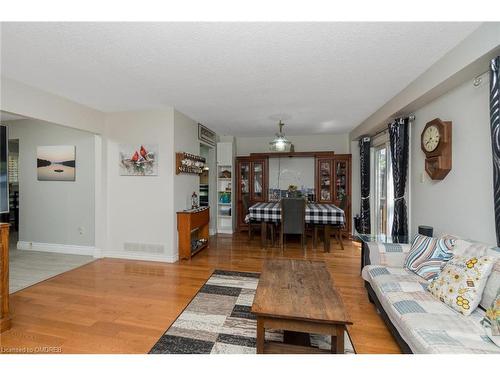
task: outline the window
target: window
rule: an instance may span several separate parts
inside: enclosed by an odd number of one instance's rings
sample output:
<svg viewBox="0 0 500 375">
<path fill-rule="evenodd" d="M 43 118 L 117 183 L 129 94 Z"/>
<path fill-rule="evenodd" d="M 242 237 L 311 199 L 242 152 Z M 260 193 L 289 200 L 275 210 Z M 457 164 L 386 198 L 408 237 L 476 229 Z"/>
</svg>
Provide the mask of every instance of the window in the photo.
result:
<svg viewBox="0 0 500 375">
<path fill-rule="evenodd" d="M 377 235 L 391 235 L 392 228 L 394 207 L 393 206 L 394 202 L 393 181 L 390 147 L 386 136 L 374 141 L 374 149 L 373 188 L 373 209 L 372 232 Z"/>
</svg>

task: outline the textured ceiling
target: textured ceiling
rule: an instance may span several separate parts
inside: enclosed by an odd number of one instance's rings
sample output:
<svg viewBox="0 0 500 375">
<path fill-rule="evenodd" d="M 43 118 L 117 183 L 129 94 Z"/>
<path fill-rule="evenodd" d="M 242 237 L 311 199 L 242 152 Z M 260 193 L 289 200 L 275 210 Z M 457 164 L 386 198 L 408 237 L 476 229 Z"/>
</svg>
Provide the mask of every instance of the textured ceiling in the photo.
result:
<svg viewBox="0 0 500 375">
<path fill-rule="evenodd" d="M 2 23 L 1 48 L 2 75 L 68 98 L 101 111 L 116 111 L 158 108 L 172 105 L 192 118 L 221 133 L 236 135 L 272 135 L 278 127 L 269 117 L 282 112 L 290 117 L 285 128 L 286 134 L 339 133 L 349 131 L 381 106 L 478 27 L 479 23 Z"/>
</svg>

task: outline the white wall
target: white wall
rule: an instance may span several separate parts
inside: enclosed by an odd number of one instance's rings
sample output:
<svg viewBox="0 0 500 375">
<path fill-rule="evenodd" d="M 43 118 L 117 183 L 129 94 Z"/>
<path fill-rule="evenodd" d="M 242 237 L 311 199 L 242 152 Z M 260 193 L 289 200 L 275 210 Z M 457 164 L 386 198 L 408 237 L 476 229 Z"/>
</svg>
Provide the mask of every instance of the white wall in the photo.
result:
<svg viewBox="0 0 500 375">
<path fill-rule="evenodd" d="M 210 215 L 210 219 L 209 234 L 214 236 L 217 232 L 217 217 L 216 213 L 217 201 L 217 177 L 216 173 L 217 169 L 216 154 L 216 148 L 208 145 L 202 142 L 199 142 L 204 144 L 206 147 L 202 153 L 201 146 L 199 154 L 206 158 L 206 164 L 209 169 L 208 181 L 209 185 L 209 197 Z"/>
<path fill-rule="evenodd" d="M 200 152 L 200 142 L 198 139 L 198 127 L 197 122 L 191 119 L 179 111 L 174 110 L 174 152 L 186 152 L 198 155 Z M 175 256 L 178 257 L 178 238 L 176 224 L 176 212 L 191 208 L 191 197 L 193 192 L 199 192 L 199 176 L 192 174 L 180 174 L 176 175 L 174 170 L 174 209 L 172 214 L 175 225 L 174 241 L 175 247 Z M 175 157 L 174 162 L 175 165 Z"/>
<path fill-rule="evenodd" d="M 196 122 L 180 112 L 174 109 L 174 152 L 186 152 L 198 155 L 200 151 L 199 145 L 197 121 Z M 175 176 L 174 209 L 177 211 L 191 208 L 191 196 L 194 190 L 196 193 L 199 189 L 199 176 L 192 174 L 180 174 Z"/>
<path fill-rule="evenodd" d="M 412 154 L 411 167 L 411 205 L 412 233 L 416 233 L 418 225 L 432 225 L 436 234 L 449 233 L 489 243 L 495 243 L 494 211 L 493 200 L 493 180 L 489 110 L 489 84 L 486 77 L 484 83 L 479 88 L 474 88 L 470 80 L 415 112 L 416 118 L 412 130 L 411 150 Z M 424 171 L 425 156 L 420 147 L 420 135 L 426 123 L 436 117 L 448 121 L 452 121 L 452 169 L 443 181 L 432 181 Z M 425 181 L 420 181 L 423 172 Z"/>
<path fill-rule="evenodd" d="M 338 154 L 349 153 L 349 134 L 328 135 L 324 134 L 321 135 L 286 136 L 294 144 L 296 152 L 317 151 L 333 151 Z M 273 140 L 273 135 L 271 134 L 267 137 L 236 137 L 236 151 L 238 156 L 246 156 L 252 153 L 269 152 L 269 142 Z"/>
<path fill-rule="evenodd" d="M 19 139 L 19 168 L 20 214 L 19 241 L 84 246 L 94 247 L 94 137 L 92 133 L 69 128 L 38 120 L 17 120 L 8 122 L 10 139 Z M 37 181 L 37 146 L 45 145 L 76 145 L 76 181 Z M 84 231 L 80 235 L 79 227 Z"/>
<path fill-rule="evenodd" d="M 173 213 L 175 209 L 173 200 L 174 194 L 174 111 L 172 107 L 164 110 L 138 111 L 108 114 L 105 135 L 107 210 L 107 238 L 104 256 L 158 260 L 171 262 L 176 260 L 177 249 L 173 240 L 176 231 Z M 158 176 L 119 176 L 119 144 L 141 144 L 158 144 Z M 125 243 L 134 244 L 132 250 L 124 250 Z"/>
<path fill-rule="evenodd" d="M 485 22 L 471 34 L 418 77 L 405 88 L 371 115 L 354 129 L 350 132 L 351 140 L 357 139 L 365 134 L 373 134 L 378 130 L 385 127 L 390 118 L 407 115 L 424 106 L 462 84 L 464 82 L 486 71 L 492 58 L 496 57 L 500 52 L 500 22 Z"/>
<path fill-rule="evenodd" d="M 299 190 L 303 187 L 306 188 L 315 188 L 315 157 L 299 157 L 295 158 L 281 157 L 279 158 L 269 158 L 269 189 L 278 189 L 278 179 L 279 181 L 279 188 L 286 191 L 289 185 L 297 185 Z"/>
<path fill-rule="evenodd" d="M 105 113 L 90 108 L 57 95 L 52 94 L 5 77 L 0 77 L 1 82 L 0 89 L 1 105 L 0 109 L 9 112 L 32 118 L 51 122 L 56 124 L 97 133 L 101 133 L 104 128 L 105 120 Z"/>
<path fill-rule="evenodd" d="M 93 146 L 91 158 L 95 158 L 96 163 L 93 170 L 88 176 L 96 181 L 85 190 L 95 197 L 95 212 L 91 215 L 96 224 L 95 228 L 95 244 L 101 256 L 164 261 L 172 262 L 177 260 L 177 233 L 175 217 L 176 210 L 187 208 L 189 195 L 198 189 L 198 180 L 197 176 L 174 175 L 175 150 L 199 153 L 199 145 L 196 122 L 169 107 L 163 110 L 137 111 L 105 114 L 61 97 L 7 78 L 2 77 L 0 110 L 28 117 L 49 121 L 72 128 L 86 130 L 96 134 L 89 134 L 89 141 Z M 118 144 L 155 143 L 159 145 L 159 176 L 145 177 L 119 176 L 118 165 Z M 64 204 L 69 210 L 73 209 L 75 203 L 68 200 Z M 124 249 L 126 242 L 139 251 Z M 70 244 L 79 244 L 78 240 L 68 239 Z M 88 209 L 94 205 L 88 204 Z M 176 125 L 174 130 L 174 116 Z"/>
</svg>

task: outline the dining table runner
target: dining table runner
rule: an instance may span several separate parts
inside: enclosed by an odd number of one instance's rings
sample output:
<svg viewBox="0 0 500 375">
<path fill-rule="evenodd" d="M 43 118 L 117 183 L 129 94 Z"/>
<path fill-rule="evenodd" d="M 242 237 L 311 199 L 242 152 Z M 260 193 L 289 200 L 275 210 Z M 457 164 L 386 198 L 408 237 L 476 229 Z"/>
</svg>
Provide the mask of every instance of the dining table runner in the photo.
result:
<svg viewBox="0 0 500 375">
<path fill-rule="evenodd" d="M 345 215 L 343 210 L 333 204 L 319 203 L 307 203 L 305 217 L 306 223 L 314 224 L 343 225 L 345 224 Z M 263 202 L 261 203 L 256 203 L 249 208 L 249 212 L 247 216 L 247 221 L 260 222 L 280 222 L 281 218 L 281 207 L 279 202 Z"/>
</svg>

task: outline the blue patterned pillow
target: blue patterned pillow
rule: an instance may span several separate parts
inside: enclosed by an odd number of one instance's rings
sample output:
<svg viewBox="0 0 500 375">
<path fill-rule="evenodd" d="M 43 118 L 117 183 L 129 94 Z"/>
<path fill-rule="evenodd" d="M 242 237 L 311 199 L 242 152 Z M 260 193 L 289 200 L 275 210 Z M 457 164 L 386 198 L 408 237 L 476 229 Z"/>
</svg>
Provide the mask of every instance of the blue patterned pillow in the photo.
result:
<svg viewBox="0 0 500 375">
<path fill-rule="evenodd" d="M 420 235 L 416 235 L 413 240 L 411 245 L 411 249 L 405 263 L 405 267 L 423 278 L 430 281 L 437 277 L 444 266 L 453 256 L 452 250 L 456 239 L 448 238 L 436 238 Z"/>
</svg>

